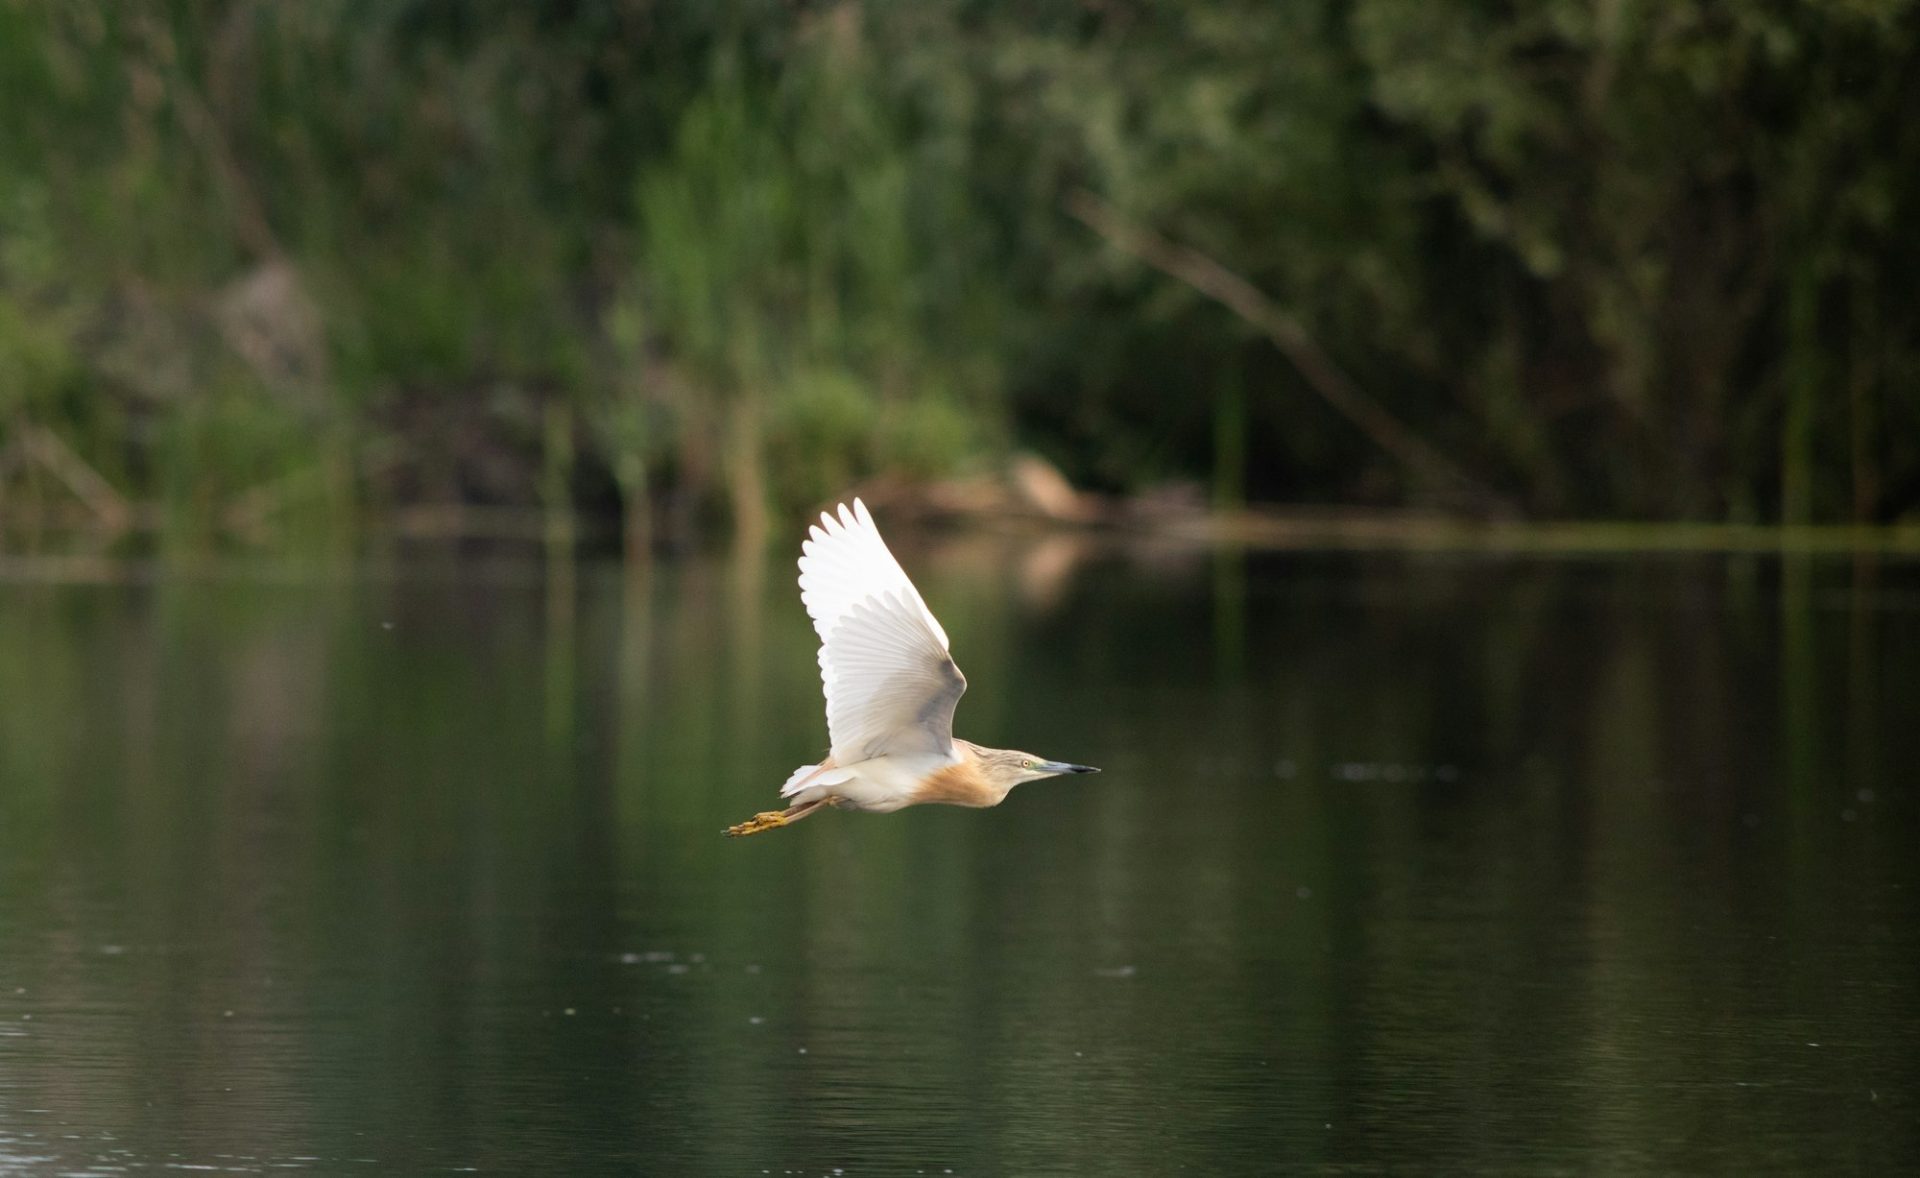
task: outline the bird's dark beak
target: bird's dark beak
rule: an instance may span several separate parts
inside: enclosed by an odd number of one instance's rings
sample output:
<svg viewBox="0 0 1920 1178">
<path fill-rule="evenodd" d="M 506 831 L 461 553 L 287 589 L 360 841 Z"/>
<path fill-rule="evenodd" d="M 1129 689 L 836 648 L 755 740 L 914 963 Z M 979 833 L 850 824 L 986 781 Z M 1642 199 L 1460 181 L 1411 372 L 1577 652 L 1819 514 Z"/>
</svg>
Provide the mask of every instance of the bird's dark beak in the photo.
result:
<svg viewBox="0 0 1920 1178">
<path fill-rule="evenodd" d="M 1096 773 L 1101 771 L 1095 767 L 1059 762 L 1044 762 L 1040 767 L 1047 772 L 1053 774 L 1077 774 Z"/>
</svg>

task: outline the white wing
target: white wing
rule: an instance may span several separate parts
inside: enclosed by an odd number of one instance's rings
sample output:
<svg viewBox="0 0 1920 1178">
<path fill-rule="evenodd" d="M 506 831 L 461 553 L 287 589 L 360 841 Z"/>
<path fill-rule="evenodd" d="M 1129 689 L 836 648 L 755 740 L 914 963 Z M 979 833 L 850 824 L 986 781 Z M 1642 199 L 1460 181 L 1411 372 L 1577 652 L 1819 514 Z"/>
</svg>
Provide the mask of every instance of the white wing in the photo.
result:
<svg viewBox="0 0 1920 1178">
<path fill-rule="evenodd" d="M 882 540 L 865 505 L 856 498 L 851 511 L 844 505 L 812 529 L 800 561 L 802 598 L 823 641 L 819 652 L 834 762 L 844 766 L 881 755 L 920 752 L 952 754 L 952 712 L 967 684 L 948 654 L 948 638 Z"/>
<path fill-rule="evenodd" d="M 862 601 L 889 592 L 901 593 L 918 610 L 943 651 L 950 647 L 946 633 L 928 609 L 906 574 L 885 544 L 865 504 L 856 497 L 851 511 L 844 503 L 837 508 L 837 515 L 822 513 L 820 525 L 812 526 L 799 563 L 802 598 L 821 640 L 825 642 L 834 626 Z"/>
</svg>

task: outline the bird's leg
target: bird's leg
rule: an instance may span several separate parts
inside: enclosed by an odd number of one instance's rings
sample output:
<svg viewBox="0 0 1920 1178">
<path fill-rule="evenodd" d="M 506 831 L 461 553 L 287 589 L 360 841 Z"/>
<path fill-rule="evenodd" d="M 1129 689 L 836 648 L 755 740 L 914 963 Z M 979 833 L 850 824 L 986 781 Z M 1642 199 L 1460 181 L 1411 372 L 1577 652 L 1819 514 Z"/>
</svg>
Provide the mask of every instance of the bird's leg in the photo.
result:
<svg viewBox="0 0 1920 1178">
<path fill-rule="evenodd" d="M 784 811 L 764 811 L 745 821 L 726 828 L 725 834 L 730 837 L 740 837 L 760 833 L 785 825 L 788 821 Z"/>
<path fill-rule="evenodd" d="M 787 825 L 812 813 L 827 803 L 828 799 L 820 798 L 790 807 L 783 811 L 768 811 L 759 813 L 749 820 L 729 827 L 725 832 L 728 837 L 740 837 L 759 833 Z"/>
</svg>

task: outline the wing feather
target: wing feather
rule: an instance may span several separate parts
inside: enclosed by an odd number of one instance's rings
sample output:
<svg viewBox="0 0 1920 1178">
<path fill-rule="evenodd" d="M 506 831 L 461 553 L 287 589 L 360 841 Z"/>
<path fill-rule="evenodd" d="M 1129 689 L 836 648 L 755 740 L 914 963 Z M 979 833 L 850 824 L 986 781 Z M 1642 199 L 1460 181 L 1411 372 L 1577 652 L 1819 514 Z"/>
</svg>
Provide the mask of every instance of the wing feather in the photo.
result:
<svg viewBox="0 0 1920 1178">
<path fill-rule="evenodd" d="M 949 648 L 948 637 L 882 539 L 867 507 L 856 497 L 851 509 L 842 503 L 835 513 L 822 513 L 820 525 L 812 526 L 799 563 L 802 599 L 823 643 L 835 625 L 859 602 L 886 593 L 901 593 L 919 612 L 944 651 Z"/>
<path fill-rule="evenodd" d="M 863 503 L 856 499 L 851 512 L 843 504 L 836 515 L 822 515 L 822 526 L 813 528 L 800 563 L 802 597 L 822 639 L 819 655 L 834 761 L 845 766 L 882 755 L 924 752 L 952 755 L 952 713 L 967 683 L 948 653 L 948 638 L 886 546 Z"/>
</svg>

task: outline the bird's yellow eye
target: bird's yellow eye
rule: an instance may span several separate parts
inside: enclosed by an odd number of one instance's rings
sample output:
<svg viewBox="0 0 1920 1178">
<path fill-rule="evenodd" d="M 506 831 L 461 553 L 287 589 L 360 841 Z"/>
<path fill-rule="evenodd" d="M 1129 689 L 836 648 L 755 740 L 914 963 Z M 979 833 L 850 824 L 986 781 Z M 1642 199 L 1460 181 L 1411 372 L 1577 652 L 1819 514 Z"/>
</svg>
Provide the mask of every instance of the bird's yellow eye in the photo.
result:
<svg viewBox="0 0 1920 1178">
<path fill-rule="evenodd" d="M 1024 769 L 1033 769 L 1034 763 L 1030 760 L 1023 760 L 1020 766 Z"/>
</svg>

